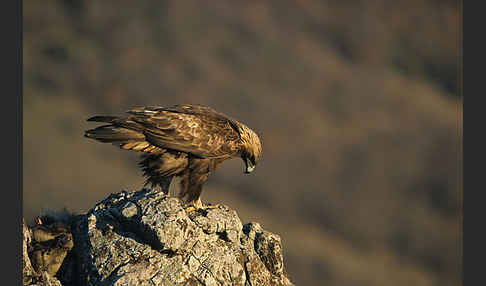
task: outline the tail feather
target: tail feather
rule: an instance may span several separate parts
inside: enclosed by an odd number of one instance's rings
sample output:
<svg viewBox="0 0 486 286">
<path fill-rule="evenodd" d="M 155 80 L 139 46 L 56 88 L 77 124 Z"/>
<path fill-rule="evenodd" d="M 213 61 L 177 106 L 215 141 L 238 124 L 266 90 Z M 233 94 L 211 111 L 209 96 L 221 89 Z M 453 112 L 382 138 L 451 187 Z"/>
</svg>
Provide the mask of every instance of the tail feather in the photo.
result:
<svg viewBox="0 0 486 286">
<path fill-rule="evenodd" d="M 106 142 L 121 143 L 135 141 L 145 141 L 145 137 L 142 133 L 132 130 L 125 128 L 112 125 L 105 125 L 89 130 L 85 131 L 85 137 L 91 138 L 102 142 Z"/>
<path fill-rule="evenodd" d="M 119 118 L 115 116 L 95 116 L 88 118 L 87 121 L 98 122 L 112 123 L 116 122 Z"/>
<path fill-rule="evenodd" d="M 126 128 L 109 124 L 111 125 L 106 125 L 100 126 L 94 129 L 86 130 L 84 136 L 104 143 L 111 143 L 116 146 L 120 147 L 121 149 L 139 151 L 147 153 L 160 153 L 165 150 L 161 148 L 151 144 L 145 140 L 146 138 L 144 134 L 140 132 Z"/>
<path fill-rule="evenodd" d="M 142 132 L 143 132 L 144 128 L 140 123 L 134 121 L 129 118 L 122 118 L 114 116 L 94 116 L 86 120 L 92 122 L 98 122 L 109 123 L 113 126 L 121 128 L 121 127 L 135 131 Z"/>
<path fill-rule="evenodd" d="M 114 116 L 94 116 L 86 120 L 97 122 L 110 123 L 98 127 L 94 129 L 86 130 L 84 136 L 105 143 L 111 143 L 114 145 L 126 150 L 130 150 L 139 151 L 147 153 L 160 153 L 164 152 L 164 149 L 153 145 L 146 140 L 146 136 L 144 134 L 144 127 L 139 123 L 134 121 L 130 118 L 122 118 Z"/>
</svg>

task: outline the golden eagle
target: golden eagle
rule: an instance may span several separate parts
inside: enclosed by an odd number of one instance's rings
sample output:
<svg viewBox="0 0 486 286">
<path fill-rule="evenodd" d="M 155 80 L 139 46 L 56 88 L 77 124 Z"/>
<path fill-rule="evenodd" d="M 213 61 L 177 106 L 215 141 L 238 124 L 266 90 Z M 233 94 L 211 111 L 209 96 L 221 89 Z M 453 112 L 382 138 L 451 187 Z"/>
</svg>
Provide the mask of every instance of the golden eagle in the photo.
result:
<svg viewBox="0 0 486 286">
<path fill-rule="evenodd" d="M 259 160 L 262 152 L 260 140 L 256 133 L 245 125 L 206 106 L 185 104 L 168 107 L 157 106 L 139 107 L 127 111 L 128 115 L 123 117 L 107 116 L 95 116 L 88 119 L 90 121 L 109 123 L 93 129 L 85 131 L 85 136 L 99 141 L 111 143 L 123 149 L 144 152 L 141 157 L 140 166 L 146 178 L 145 185 L 160 186 L 163 192 L 168 194 L 169 185 L 175 176 L 180 177 L 181 190 L 178 197 L 188 203 L 192 203 L 195 209 L 205 208 L 200 199 L 202 188 L 208 177 L 225 160 L 240 156 L 246 166 L 245 173 L 252 172 Z"/>
</svg>

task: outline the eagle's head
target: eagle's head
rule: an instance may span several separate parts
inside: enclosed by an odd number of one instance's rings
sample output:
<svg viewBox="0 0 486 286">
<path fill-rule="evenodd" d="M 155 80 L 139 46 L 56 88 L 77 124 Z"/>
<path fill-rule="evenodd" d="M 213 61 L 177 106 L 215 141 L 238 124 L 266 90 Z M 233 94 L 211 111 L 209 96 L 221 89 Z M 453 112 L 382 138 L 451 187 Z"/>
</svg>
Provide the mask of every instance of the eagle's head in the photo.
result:
<svg viewBox="0 0 486 286">
<path fill-rule="evenodd" d="M 257 134 L 252 130 L 245 126 L 243 126 L 240 130 L 241 141 L 242 143 L 241 157 L 244 162 L 246 167 L 245 172 L 247 174 L 252 172 L 257 164 L 261 156 L 262 149 L 260 140 Z"/>
</svg>

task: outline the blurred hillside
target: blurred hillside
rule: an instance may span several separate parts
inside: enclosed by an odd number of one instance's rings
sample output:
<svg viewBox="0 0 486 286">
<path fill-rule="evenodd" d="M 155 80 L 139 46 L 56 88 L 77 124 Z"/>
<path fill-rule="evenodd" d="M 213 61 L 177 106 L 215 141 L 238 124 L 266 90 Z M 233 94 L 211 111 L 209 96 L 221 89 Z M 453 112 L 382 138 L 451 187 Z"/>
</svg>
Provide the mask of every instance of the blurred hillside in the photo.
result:
<svg viewBox="0 0 486 286">
<path fill-rule="evenodd" d="M 24 192 L 23 196 L 24 214 L 29 220 L 46 208 L 63 208 L 82 213 L 107 194 L 101 190 L 138 190 L 144 183 L 136 164 L 138 155 L 83 138 L 83 131 L 94 126 L 84 120 L 95 114 L 119 114 L 134 106 L 197 103 L 208 105 L 245 123 L 261 135 L 263 143 L 263 159 L 252 175 L 243 175 L 243 163 L 239 160 L 228 161 L 210 177 L 202 195 L 202 201 L 227 204 L 238 211 L 243 222 L 258 221 L 264 228 L 281 235 L 290 279 L 300 285 L 459 285 L 462 275 L 462 117 L 460 38 L 462 12 L 458 1 L 420 0 L 374 1 L 213 1 L 75 1 L 48 0 L 44 1 L 24 1 L 24 129 Z"/>
</svg>

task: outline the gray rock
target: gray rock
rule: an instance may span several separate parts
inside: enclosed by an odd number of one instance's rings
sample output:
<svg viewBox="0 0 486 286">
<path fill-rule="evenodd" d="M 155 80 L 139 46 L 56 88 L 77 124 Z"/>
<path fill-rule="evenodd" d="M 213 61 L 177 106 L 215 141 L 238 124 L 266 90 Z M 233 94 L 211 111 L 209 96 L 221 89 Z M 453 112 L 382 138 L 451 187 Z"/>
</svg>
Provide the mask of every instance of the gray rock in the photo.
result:
<svg viewBox="0 0 486 286">
<path fill-rule="evenodd" d="M 258 223 L 242 224 L 236 212 L 223 205 L 216 208 L 186 213 L 178 199 L 167 196 L 159 192 L 144 189 L 134 193 L 124 192 L 110 195 L 85 214 L 77 216 L 71 225 L 75 243 L 69 263 L 57 273 L 64 285 L 252 285 L 293 285 L 287 277 L 284 267 L 281 241 L 279 236 L 263 230 Z"/>
</svg>

